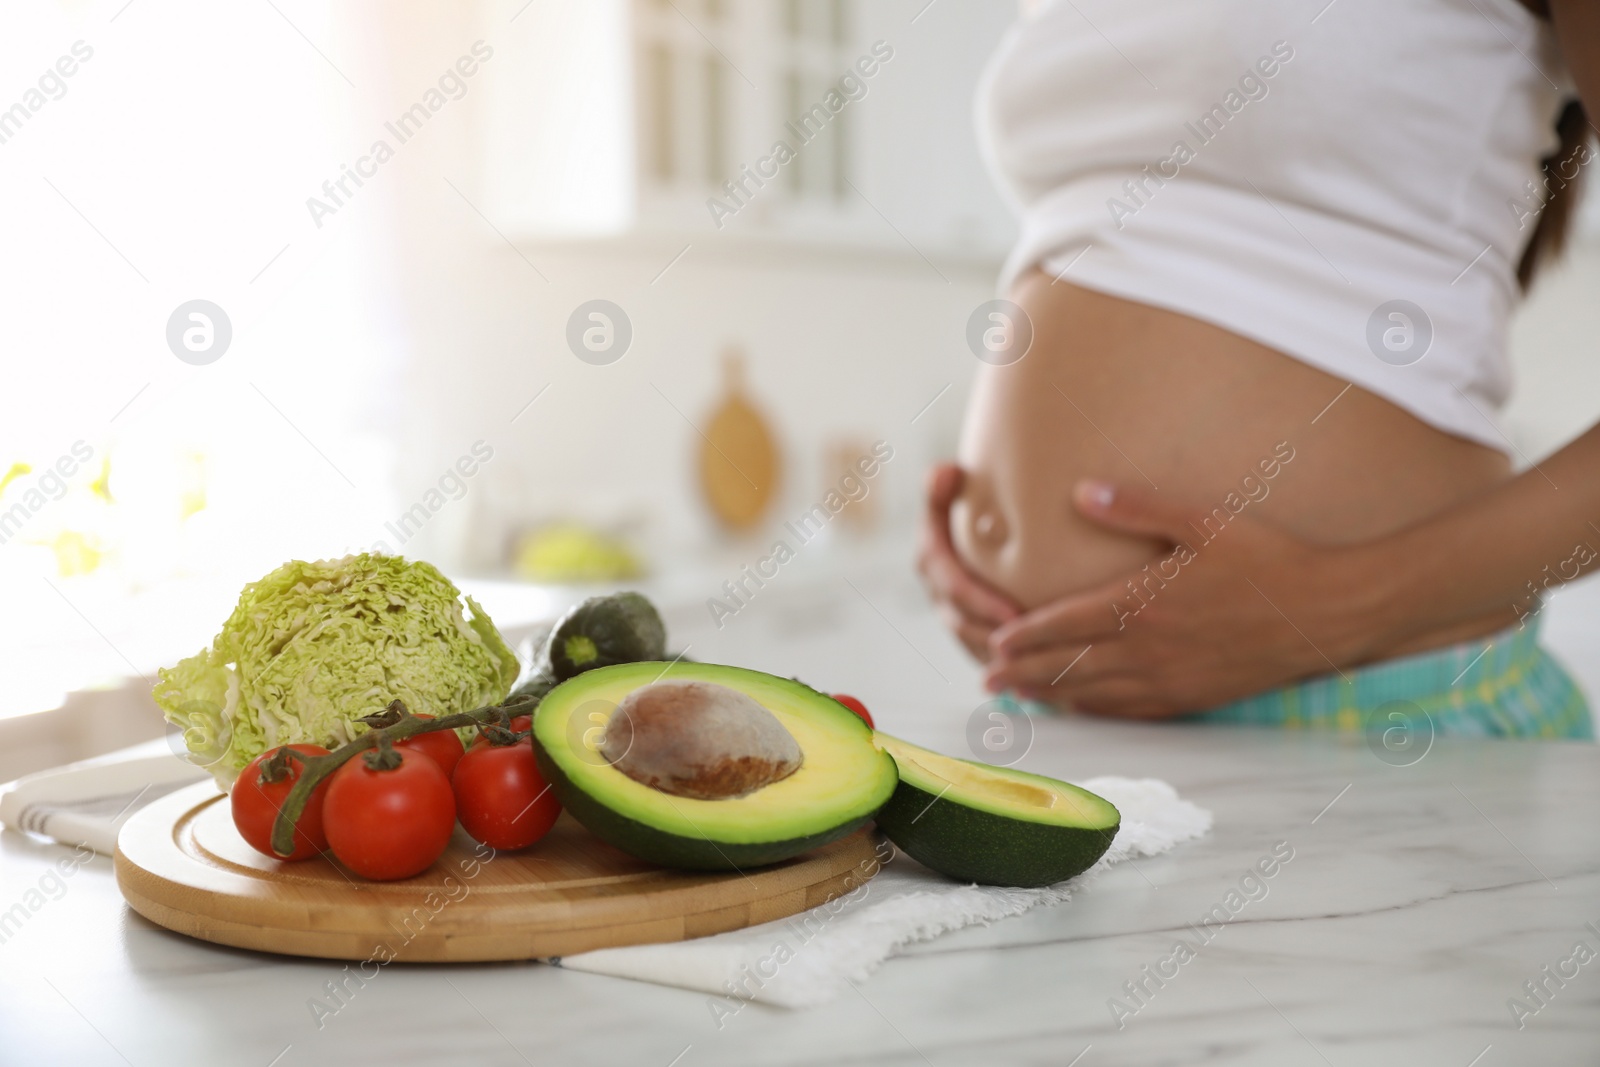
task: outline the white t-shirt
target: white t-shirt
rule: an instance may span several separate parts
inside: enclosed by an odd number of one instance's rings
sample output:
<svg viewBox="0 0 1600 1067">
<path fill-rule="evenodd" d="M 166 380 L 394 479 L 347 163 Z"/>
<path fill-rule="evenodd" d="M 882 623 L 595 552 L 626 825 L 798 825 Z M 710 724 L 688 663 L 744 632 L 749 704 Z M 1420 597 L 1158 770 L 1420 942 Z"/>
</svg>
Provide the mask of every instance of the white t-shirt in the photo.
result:
<svg viewBox="0 0 1600 1067">
<path fill-rule="evenodd" d="M 1074 284 L 1207 320 L 1372 391 L 1442 430 L 1504 450 L 1509 445 L 1491 419 L 1510 391 L 1506 321 L 1519 295 L 1515 270 L 1547 195 L 1539 163 L 1559 145 L 1553 125 L 1571 89 L 1547 26 L 1514 0 L 1046 0 L 1010 31 L 988 67 L 979 96 L 979 129 L 991 167 L 1022 217 L 1023 233 L 1003 272 L 1002 289 L 1033 265 Z M 1566 166 L 1574 174 L 1593 156 L 1587 150 Z"/>
</svg>

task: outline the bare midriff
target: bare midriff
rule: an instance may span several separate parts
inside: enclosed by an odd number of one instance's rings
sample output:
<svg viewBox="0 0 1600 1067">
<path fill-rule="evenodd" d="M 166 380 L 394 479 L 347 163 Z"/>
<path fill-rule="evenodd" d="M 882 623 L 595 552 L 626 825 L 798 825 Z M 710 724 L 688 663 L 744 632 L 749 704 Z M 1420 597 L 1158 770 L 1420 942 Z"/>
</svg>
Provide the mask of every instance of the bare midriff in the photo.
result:
<svg viewBox="0 0 1600 1067">
<path fill-rule="evenodd" d="M 1315 544 L 1352 544 L 1400 529 L 1487 489 L 1511 475 L 1503 453 L 1431 427 L 1388 401 L 1258 343 L 1191 317 L 1069 285 L 1036 270 L 1022 277 L 1011 295 L 1033 322 L 1033 342 L 1025 357 L 1007 366 L 982 366 L 967 415 L 959 457 L 968 481 L 951 519 L 956 546 L 971 570 L 1028 608 L 1134 573 L 1171 549 L 1161 542 L 1111 532 L 1080 517 L 1071 503 L 1072 488 L 1081 478 L 1147 486 L 1218 515 L 1215 527 L 1234 514 L 1267 521 Z M 1461 641 L 1503 628 L 1504 616 L 1494 615 L 1414 637 L 1388 651 L 1397 656 Z"/>
</svg>

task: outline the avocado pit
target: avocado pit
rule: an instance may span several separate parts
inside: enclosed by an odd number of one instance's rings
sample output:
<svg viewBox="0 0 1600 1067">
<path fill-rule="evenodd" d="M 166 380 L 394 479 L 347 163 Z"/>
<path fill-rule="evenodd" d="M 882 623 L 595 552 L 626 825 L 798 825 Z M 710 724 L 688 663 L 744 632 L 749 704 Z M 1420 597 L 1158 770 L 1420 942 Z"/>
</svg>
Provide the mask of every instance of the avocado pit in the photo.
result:
<svg viewBox="0 0 1600 1067">
<path fill-rule="evenodd" d="M 696 681 L 663 681 L 635 689 L 616 708 L 606 726 L 599 752 L 619 771 L 638 782 L 668 794 L 694 799 L 714 800 L 739 798 L 786 778 L 800 768 L 804 756 L 795 738 L 769 710 L 742 692 L 712 683 Z"/>
</svg>

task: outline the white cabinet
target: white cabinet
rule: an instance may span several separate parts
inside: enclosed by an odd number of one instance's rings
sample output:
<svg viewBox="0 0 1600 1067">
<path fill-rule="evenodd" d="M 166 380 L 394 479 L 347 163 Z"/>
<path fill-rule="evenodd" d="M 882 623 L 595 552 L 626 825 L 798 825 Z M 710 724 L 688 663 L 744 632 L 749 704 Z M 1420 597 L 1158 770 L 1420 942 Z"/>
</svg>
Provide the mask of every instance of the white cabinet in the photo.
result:
<svg viewBox="0 0 1600 1067">
<path fill-rule="evenodd" d="M 504 62 L 493 64 L 486 118 L 483 184 L 493 218 L 514 239 L 531 242 L 640 237 L 790 242 L 889 249 L 935 257 L 998 258 L 1011 240 L 1013 225 L 982 169 L 972 126 L 972 95 L 982 63 L 1012 16 L 1010 5 L 989 0 L 938 0 L 927 7 L 899 0 L 535 0 L 505 30 Z M 524 0 L 507 0 L 506 18 Z"/>
</svg>

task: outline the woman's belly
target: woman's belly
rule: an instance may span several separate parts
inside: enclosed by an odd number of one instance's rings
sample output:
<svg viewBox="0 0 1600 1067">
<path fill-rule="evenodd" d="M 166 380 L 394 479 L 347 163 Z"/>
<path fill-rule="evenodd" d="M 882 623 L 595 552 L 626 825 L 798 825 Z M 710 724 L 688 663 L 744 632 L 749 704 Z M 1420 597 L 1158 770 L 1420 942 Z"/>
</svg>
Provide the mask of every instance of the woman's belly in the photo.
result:
<svg viewBox="0 0 1600 1067">
<path fill-rule="evenodd" d="M 1385 400 L 1346 383 L 1266 347 L 1195 319 L 1057 282 L 1037 271 L 1024 276 L 1011 296 L 1031 317 L 1035 336 L 1029 353 L 1014 365 L 981 367 L 964 429 L 960 460 L 969 477 L 952 519 L 956 546 L 971 569 L 1028 608 L 1133 572 L 1169 549 L 1164 544 L 1107 531 L 1081 518 L 1071 505 L 1072 486 L 1081 478 L 1150 486 L 1174 499 L 1234 513 L 1268 521 L 1318 544 L 1348 543 L 1383 535 L 1443 509 L 1510 476 L 1503 454 L 1432 428 Z M 1502 625 L 1495 617 L 1409 643 L 1396 654 L 1489 632 Z"/>
</svg>

